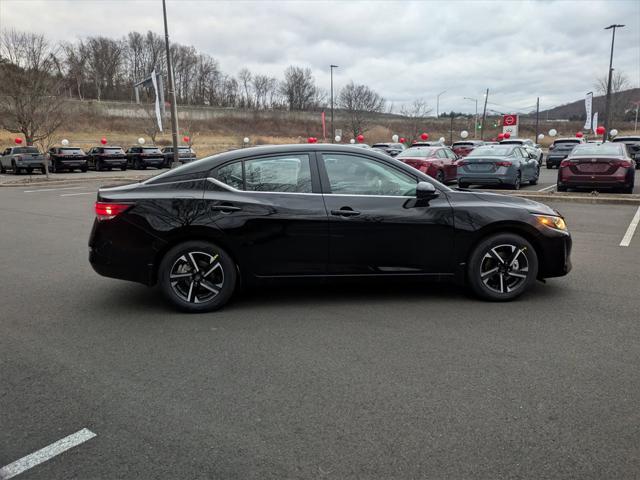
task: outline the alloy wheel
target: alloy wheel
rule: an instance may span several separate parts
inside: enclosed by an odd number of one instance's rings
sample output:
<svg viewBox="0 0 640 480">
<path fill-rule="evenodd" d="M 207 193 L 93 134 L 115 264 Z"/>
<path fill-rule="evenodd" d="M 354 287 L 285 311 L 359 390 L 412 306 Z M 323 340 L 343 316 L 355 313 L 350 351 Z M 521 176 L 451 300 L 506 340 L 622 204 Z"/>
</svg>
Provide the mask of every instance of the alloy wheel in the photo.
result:
<svg viewBox="0 0 640 480">
<path fill-rule="evenodd" d="M 480 278 L 485 287 L 493 292 L 501 294 L 509 293 L 516 290 L 525 283 L 529 275 L 529 260 L 527 256 L 527 246 L 519 247 L 512 244 L 500 244 L 489 249 L 483 257 L 480 266 Z"/>
<path fill-rule="evenodd" d="M 185 302 L 196 304 L 209 302 L 219 294 L 224 285 L 225 277 L 219 254 L 212 254 L 200 251 L 190 251 L 180 256 L 173 264 L 169 274 L 170 286 L 174 293 Z"/>
</svg>

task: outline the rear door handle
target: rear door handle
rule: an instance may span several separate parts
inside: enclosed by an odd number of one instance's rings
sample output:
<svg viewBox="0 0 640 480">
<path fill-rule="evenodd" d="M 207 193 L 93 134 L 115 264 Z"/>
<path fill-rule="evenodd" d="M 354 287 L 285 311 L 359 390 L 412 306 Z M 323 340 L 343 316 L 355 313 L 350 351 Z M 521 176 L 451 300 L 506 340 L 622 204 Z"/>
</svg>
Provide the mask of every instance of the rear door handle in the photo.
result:
<svg viewBox="0 0 640 480">
<path fill-rule="evenodd" d="M 338 210 L 331 210 L 331 215 L 338 216 L 344 216 L 346 217 L 351 216 L 355 216 L 360 215 L 361 212 L 352 210 L 345 209 L 342 209 Z"/>
<path fill-rule="evenodd" d="M 231 213 L 235 211 L 239 211 L 242 210 L 241 207 L 230 205 L 226 205 L 222 204 L 224 205 L 212 205 L 210 208 L 211 211 L 218 211 L 224 213 Z"/>
</svg>

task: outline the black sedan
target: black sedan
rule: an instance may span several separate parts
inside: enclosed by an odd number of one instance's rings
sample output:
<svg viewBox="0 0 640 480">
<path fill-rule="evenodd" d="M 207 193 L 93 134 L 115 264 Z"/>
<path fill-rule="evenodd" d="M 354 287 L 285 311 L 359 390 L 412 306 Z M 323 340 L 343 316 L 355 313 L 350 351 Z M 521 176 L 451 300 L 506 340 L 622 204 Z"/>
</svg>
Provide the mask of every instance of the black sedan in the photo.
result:
<svg viewBox="0 0 640 480">
<path fill-rule="evenodd" d="M 481 298 L 500 301 L 513 299 L 527 290 L 536 279 L 566 275 L 570 269 L 571 238 L 561 215 L 545 205 L 517 197 L 450 189 L 425 174 L 386 155 L 354 146 L 316 144 L 257 147 L 227 152 L 190 163 L 140 183 L 99 189 L 95 207 L 96 217 L 89 243 L 91 264 L 98 274 L 157 286 L 176 307 L 192 313 L 217 309 L 228 301 L 238 284 L 277 278 L 378 277 L 416 277 L 465 283 Z"/>
</svg>

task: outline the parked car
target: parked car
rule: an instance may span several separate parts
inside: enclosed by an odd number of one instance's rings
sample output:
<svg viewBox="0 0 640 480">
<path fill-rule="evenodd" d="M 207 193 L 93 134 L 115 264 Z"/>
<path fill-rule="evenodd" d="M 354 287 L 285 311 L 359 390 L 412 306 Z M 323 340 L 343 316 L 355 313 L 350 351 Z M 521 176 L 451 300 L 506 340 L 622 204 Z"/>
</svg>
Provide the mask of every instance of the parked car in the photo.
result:
<svg viewBox="0 0 640 480">
<path fill-rule="evenodd" d="M 83 173 L 88 170 L 88 156 L 80 147 L 51 147 L 48 152 L 48 156 L 50 164 L 50 169 L 52 173 L 57 173 L 66 170 L 70 172 L 76 169 L 80 169 Z"/>
<path fill-rule="evenodd" d="M 6 148 L 0 157 L 0 173 L 6 173 L 7 170 L 11 170 L 15 174 L 19 174 L 23 172 L 32 173 L 35 168 L 45 174 L 45 157 L 36 147 L 30 146 L 16 146 Z"/>
<path fill-rule="evenodd" d="M 478 140 L 468 140 L 462 141 L 454 142 L 451 147 L 454 153 L 460 157 L 464 157 L 468 155 L 471 151 L 477 147 L 485 144 L 485 142 Z"/>
<path fill-rule="evenodd" d="M 542 149 L 530 139 L 521 139 L 517 138 L 511 139 L 500 140 L 500 144 L 511 145 L 518 145 L 522 147 L 530 153 L 533 153 L 540 166 L 542 165 L 544 156 Z"/>
<path fill-rule="evenodd" d="M 626 145 L 622 143 L 607 142 L 602 144 L 585 144 L 576 146 L 568 157 L 561 162 L 558 172 L 557 183 L 557 190 L 562 192 L 570 188 L 606 188 L 619 189 L 626 193 L 633 193 L 635 174 L 635 169 L 638 163 L 629 156 Z"/>
<path fill-rule="evenodd" d="M 640 136 L 618 136 L 613 139 L 612 142 L 617 143 L 623 143 L 626 145 L 629 156 L 635 160 L 636 165 L 636 169 L 640 169 Z"/>
<path fill-rule="evenodd" d="M 131 146 L 126 152 L 128 168 L 141 169 L 145 169 L 150 166 L 157 168 L 163 168 L 165 165 L 165 157 L 158 147 L 154 146 Z"/>
<path fill-rule="evenodd" d="M 373 151 L 344 145 L 300 144 L 239 149 L 189 163 L 139 183 L 97 190 L 96 217 L 89 241 L 91 266 L 101 275 L 157 286 L 173 305 L 188 312 L 203 312 L 223 307 L 239 284 L 284 278 L 382 277 L 388 279 L 403 277 L 445 280 L 467 283 L 479 297 L 495 301 L 512 300 L 524 292 L 538 279 L 566 275 L 570 269 L 571 237 L 561 215 L 546 205 L 512 196 L 453 190 L 406 164 Z"/>
<path fill-rule="evenodd" d="M 540 170 L 537 160 L 531 157 L 525 149 L 516 145 L 487 145 L 476 148 L 466 157 L 458 161 L 457 181 L 460 187 L 465 188 L 472 184 L 479 185 L 487 185 L 506 186 L 512 189 L 518 190 L 523 182 L 527 182 L 533 185 L 537 184 Z"/>
<path fill-rule="evenodd" d="M 180 163 L 183 164 L 196 160 L 196 154 L 192 148 L 188 146 L 178 146 L 178 158 Z M 169 168 L 173 162 L 174 158 L 174 151 L 173 146 L 167 146 L 161 150 L 165 158 L 165 162 L 164 166 Z"/>
<path fill-rule="evenodd" d="M 97 146 L 91 148 L 88 152 L 88 167 L 97 170 L 95 171 L 110 170 L 114 168 L 119 168 L 123 171 L 127 169 L 127 157 L 121 146 Z"/>
<path fill-rule="evenodd" d="M 372 145 L 372 148 L 382 150 L 392 157 L 395 157 L 406 149 L 406 146 L 402 143 L 377 143 Z"/>
<path fill-rule="evenodd" d="M 421 141 L 416 141 L 412 142 L 411 147 L 415 147 L 420 146 L 424 147 L 435 146 L 444 146 L 444 143 L 439 141 L 440 140 L 434 141 L 425 141 L 419 140 Z"/>
<path fill-rule="evenodd" d="M 396 158 L 406 164 L 411 166 L 443 183 L 455 181 L 457 177 L 457 161 L 459 157 L 448 147 L 411 147 L 399 154 Z"/>
<path fill-rule="evenodd" d="M 582 138 L 560 138 L 555 140 L 550 147 L 547 155 L 546 166 L 547 169 L 551 169 L 555 167 L 559 167 L 560 163 L 569 155 L 575 146 L 576 146 L 587 142 Z"/>
</svg>

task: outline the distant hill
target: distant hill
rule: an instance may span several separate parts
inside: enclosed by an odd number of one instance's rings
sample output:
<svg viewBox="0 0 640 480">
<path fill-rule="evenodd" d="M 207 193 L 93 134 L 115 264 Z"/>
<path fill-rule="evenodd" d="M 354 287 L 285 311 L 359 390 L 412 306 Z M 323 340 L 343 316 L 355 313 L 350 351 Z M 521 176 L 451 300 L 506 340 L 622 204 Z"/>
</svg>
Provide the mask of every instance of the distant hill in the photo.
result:
<svg viewBox="0 0 640 480">
<path fill-rule="evenodd" d="M 540 118 L 552 120 L 585 120 L 585 114 L 584 97 L 580 100 L 540 112 Z M 618 104 L 620 109 L 629 109 L 633 107 L 632 103 L 640 101 L 640 88 L 635 88 L 612 94 L 612 100 L 616 106 Z M 605 111 L 605 96 L 594 96 L 593 101 L 593 113 L 598 112 L 601 120 Z"/>
</svg>

